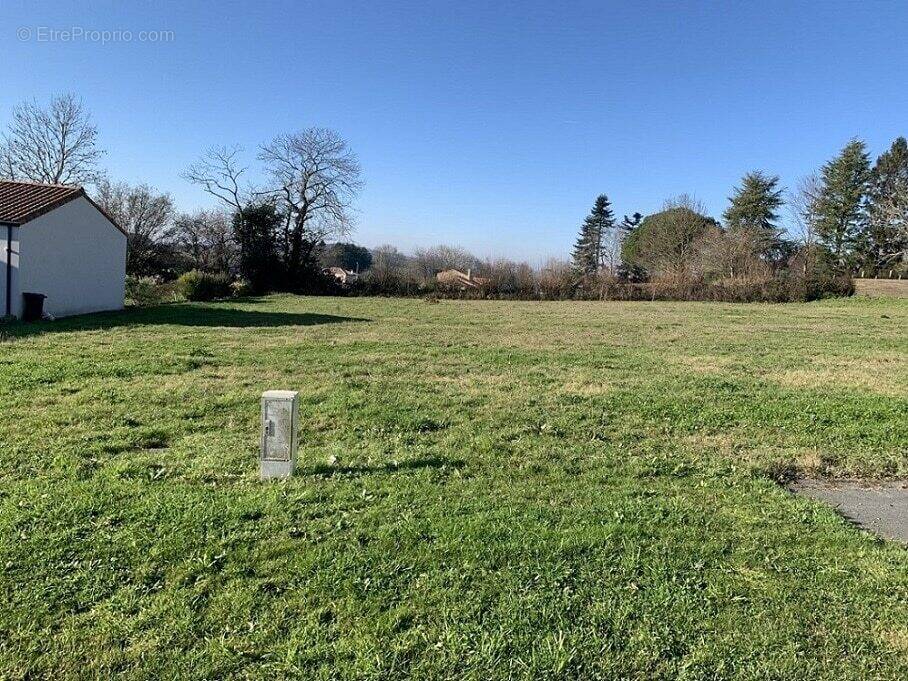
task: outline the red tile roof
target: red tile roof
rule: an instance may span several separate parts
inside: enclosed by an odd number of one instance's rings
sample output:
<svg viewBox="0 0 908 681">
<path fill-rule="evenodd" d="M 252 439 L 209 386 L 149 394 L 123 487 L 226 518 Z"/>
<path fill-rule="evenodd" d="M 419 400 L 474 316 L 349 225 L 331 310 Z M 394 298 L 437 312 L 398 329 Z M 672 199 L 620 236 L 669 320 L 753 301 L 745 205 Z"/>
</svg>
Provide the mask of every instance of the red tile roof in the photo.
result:
<svg viewBox="0 0 908 681">
<path fill-rule="evenodd" d="M 60 185 L 41 184 L 11 181 L 0 181 L 0 221 L 9 223 L 22 224 L 84 193 L 81 187 Z"/>
<path fill-rule="evenodd" d="M 98 206 L 87 195 L 83 187 L 77 186 L 49 184 L 4 180 L 0 180 L 0 223 L 22 225 L 76 198 L 84 197 L 110 221 L 112 225 L 122 232 L 122 228 L 118 225 Z"/>
</svg>

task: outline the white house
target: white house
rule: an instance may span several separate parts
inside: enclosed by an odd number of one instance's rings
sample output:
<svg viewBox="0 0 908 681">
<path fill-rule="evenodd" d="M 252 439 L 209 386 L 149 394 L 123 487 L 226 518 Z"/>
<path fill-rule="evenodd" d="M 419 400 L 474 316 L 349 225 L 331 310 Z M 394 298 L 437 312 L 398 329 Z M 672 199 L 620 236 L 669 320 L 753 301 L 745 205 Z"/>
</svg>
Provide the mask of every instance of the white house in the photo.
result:
<svg viewBox="0 0 908 681">
<path fill-rule="evenodd" d="M 345 285 L 356 282 L 359 276 L 358 272 L 349 270 L 339 267 L 329 267 L 322 270 L 322 274 L 333 276 L 339 284 Z"/>
<path fill-rule="evenodd" d="M 62 316 L 122 308 L 124 304 L 125 269 L 127 241 L 125 232 L 90 199 L 82 187 L 0 180 L 0 311 L 0 316 L 21 316 L 24 292 L 45 295 L 44 311 L 55 316 Z"/>
</svg>

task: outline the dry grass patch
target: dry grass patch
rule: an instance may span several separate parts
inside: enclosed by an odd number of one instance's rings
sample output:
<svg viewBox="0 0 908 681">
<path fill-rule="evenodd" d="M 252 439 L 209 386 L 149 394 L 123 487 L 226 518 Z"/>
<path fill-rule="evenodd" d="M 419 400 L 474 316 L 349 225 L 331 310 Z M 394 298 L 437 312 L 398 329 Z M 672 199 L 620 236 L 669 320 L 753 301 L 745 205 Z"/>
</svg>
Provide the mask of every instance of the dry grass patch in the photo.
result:
<svg viewBox="0 0 908 681">
<path fill-rule="evenodd" d="M 884 642 L 896 652 L 908 659 L 908 628 L 895 628 L 885 630 L 881 633 L 881 637 Z"/>
<path fill-rule="evenodd" d="M 898 280 L 893 279 L 889 280 L 883 279 L 855 279 L 855 287 L 857 295 L 872 297 L 895 297 L 908 298 L 908 279 Z"/>
<path fill-rule="evenodd" d="M 817 357 L 806 360 L 805 367 L 769 374 L 767 378 L 787 387 L 813 389 L 825 389 L 831 386 L 846 388 L 855 388 L 894 397 L 908 397 L 908 357 L 905 353 L 894 351 L 870 356 L 848 357 L 838 356 Z"/>
</svg>

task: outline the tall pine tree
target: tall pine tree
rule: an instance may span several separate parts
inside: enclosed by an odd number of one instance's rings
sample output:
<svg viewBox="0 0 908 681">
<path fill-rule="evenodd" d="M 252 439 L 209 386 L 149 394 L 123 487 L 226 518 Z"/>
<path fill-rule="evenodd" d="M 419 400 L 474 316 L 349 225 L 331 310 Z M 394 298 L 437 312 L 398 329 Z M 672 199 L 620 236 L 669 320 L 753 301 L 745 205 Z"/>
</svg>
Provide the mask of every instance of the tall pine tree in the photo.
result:
<svg viewBox="0 0 908 681">
<path fill-rule="evenodd" d="M 815 223 L 814 228 L 819 241 L 830 253 L 837 268 L 841 271 L 845 270 L 852 264 L 855 248 L 862 240 L 867 221 L 866 217 L 865 202 L 870 174 L 869 160 L 864 141 L 855 139 L 848 143 L 837 157 L 826 163 L 821 170 L 821 189 L 811 208 Z"/>
<path fill-rule="evenodd" d="M 590 213 L 585 219 L 581 227 L 580 233 L 574 247 L 573 257 L 574 268 L 582 274 L 594 274 L 598 272 L 603 262 L 605 240 L 609 231 L 615 228 L 615 220 L 607 195 L 598 196 Z"/>
<path fill-rule="evenodd" d="M 779 188 L 779 177 L 769 176 L 759 171 L 745 173 L 740 187 L 736 187 L 730 199 L 730 204 L 723 216 L 729 231 L 747 239 L 756 255 L 768 257 L 779 243 L 781 231 L 777 223 L 779 218 L 778 210 L 783 204 L 783 190 Z"/>
<path fill-rule="evenodd" d="M 871 172 L 868 194 L 868 226 L 858 244 L 860 265 L 874 271 L 888 268 L 905 249 L 904 238 L 904 226 L 900 225 L 900 217 L 908 213 L 908 206 L 903 205 L 907 199 L 905 192 L 908 187 L 908 141 L 902 136 L 894 141 L 889 150 L 879 156 Z"/>
</svg>

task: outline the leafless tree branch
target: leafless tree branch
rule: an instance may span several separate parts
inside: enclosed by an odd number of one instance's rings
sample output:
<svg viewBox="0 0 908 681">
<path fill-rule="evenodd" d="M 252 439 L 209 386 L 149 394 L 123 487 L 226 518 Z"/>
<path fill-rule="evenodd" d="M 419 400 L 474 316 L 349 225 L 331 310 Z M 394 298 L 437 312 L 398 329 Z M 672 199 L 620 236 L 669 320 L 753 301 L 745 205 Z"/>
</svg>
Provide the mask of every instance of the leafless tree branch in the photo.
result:
<svg viewBox="0 0 908 681">
<path fill-rule="evenodd" d="M 128 243 L 127 260 L 127 273 L 142 273 L 163 237 L 167 234 L 172 221 L 174 212 L 172 200 L 169 194 L 159 193 L 147 185 L 132 187 L 125 183 L 112 183 L 107 180 L 103 180 L 99 183 L 96 195 L 97 202 L 108 215 L 127 232 Z"/>
<path fill-rule="evenodd" d="M 900 176 L 893 179 L 890 191 L 877 203 L 870 215 L 871 225 L 874 229 L 892 234 L 892 238 L 887 241 L 887 252 L 881 253 L 883 262 L 887 265 L 902 262 L 908 263 L 908 178 Z"/>
<path fill-rule="evenodd" d="M 96 184 L 102 180 L 104 175 L 97 164 L 106 152 L 97 147 L 98 132 L 79 99 L 74 94 L 62 94 L 52 100 L 49 109 L 42 109 L 36 101 L 26 101 L 16 107 L 0 148 L 0 173 L 12 179 L 57 184 Z"/>
<path fill-rule="evenodd" d="M 240 156 L 243 150 L 240 146 L 235 145 L 231 147 L 219 146 L 209 148 L 196 163 L 192 164 L 181 174 L 182 178 L 201 187 L 205 192 L 219 200 L 229 209 L 242 214 L 252 192 L 241 183 L 248 168 L 240 162 Z"/>
<path fill-rule="evenodd" d="M 298 133 L 280 135 L 261 147 L 258 157 L 264 164 L 269 184 L 259 195 L 273 197 L 281 206 L 285 217 L 286 259 L 291 272 L 307 259 L 316 245 L 328 237 L 343 237 L 350 233 L 353 223 L 352 207 L 354 199 L 363 186 L 359 162 L 344 140 L 334 131 L 322 128 L 310 128 Z"/>
</svg>

